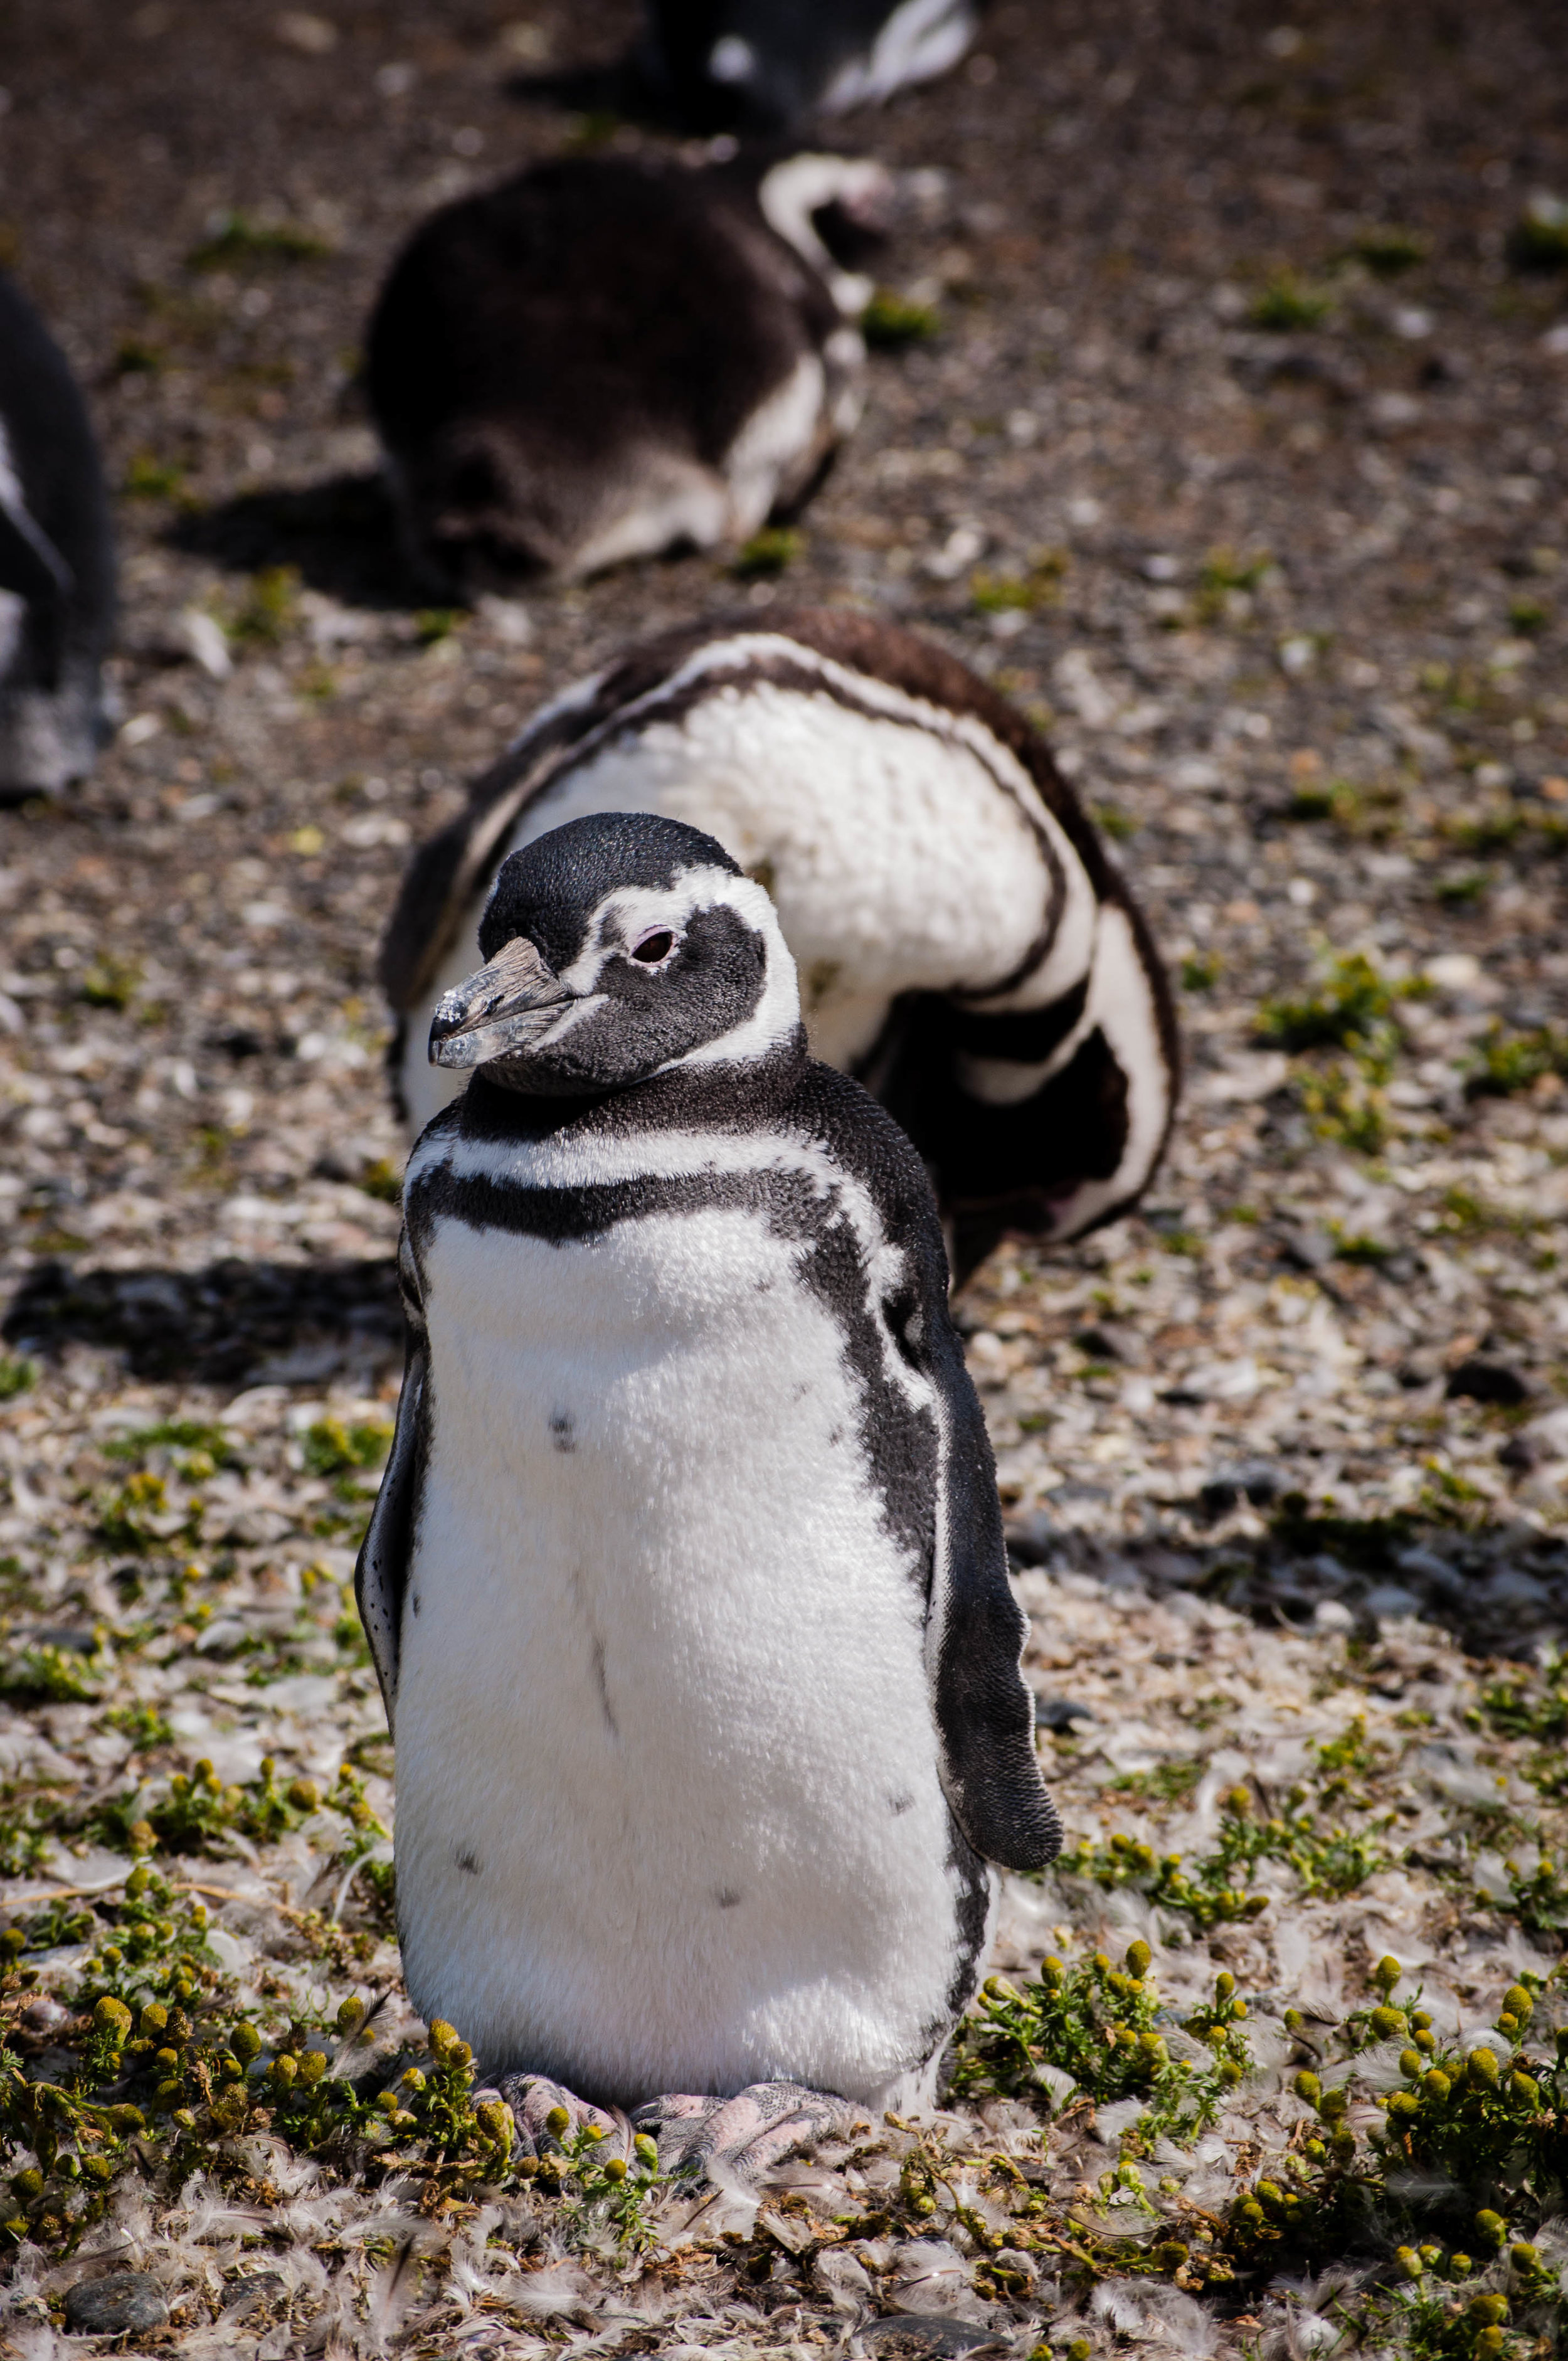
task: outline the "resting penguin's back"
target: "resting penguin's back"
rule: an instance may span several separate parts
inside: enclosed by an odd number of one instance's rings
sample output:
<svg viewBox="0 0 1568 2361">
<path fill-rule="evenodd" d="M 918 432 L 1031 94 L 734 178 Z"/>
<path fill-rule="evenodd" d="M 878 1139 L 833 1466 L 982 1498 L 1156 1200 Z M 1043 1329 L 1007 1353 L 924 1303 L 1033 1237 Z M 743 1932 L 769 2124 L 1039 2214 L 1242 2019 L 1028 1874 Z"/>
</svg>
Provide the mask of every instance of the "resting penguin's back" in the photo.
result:
<svg viewBox="0 0 1568 2361">
<path fill-rule="evenodd" d="M 452 1115 L 430 1127 L 410 1169 L 410 1235 L 419 1234 L 432 1396 L 420 1516 L 405 1597 L 397 1709 L 400 1905 L 410 1991 L 426 2014 L 455 2013 L 485 2058 L 525 2061 L 592 2093 L 730 2089 L 780 2072 L 887 2104 L 907 2093 L 969 1987 L 986 1915 L 987 1874 L 953 1824 L 943 1793 L 922 1633 L 943 1418 L 933 1387 L 913 1371 L 874 1367 L 864 1290 L 879 1254 L 871 1206 L 812 1144 L 781 1135 L 670 1139 L 652 1176 L 647 1138 L 630 1144 L 622 1181 L 573 1190 L 545 1146 L 470 1147 Z"/>
</svg>

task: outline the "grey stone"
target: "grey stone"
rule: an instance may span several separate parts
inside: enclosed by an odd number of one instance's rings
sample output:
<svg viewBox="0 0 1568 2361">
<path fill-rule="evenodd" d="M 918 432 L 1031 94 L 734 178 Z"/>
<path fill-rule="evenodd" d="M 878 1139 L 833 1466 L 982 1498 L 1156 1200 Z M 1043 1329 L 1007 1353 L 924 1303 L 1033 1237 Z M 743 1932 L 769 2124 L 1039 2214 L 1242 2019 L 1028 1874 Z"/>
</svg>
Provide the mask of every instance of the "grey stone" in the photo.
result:
<svg viewBox="0 0 1568 2361">
<path fill-rule="evenodd" d="M 993 2344 L 1003 2350 L 994 2330 L 985 2324 L 942 2314 L 911 2313 L 894 2315 L 874 2322 L 861 2333 L 861 2344 L 881 2361 L 945 2361 L 945 2357 L 969 2354 Z"/>
<path fill-rule="evenodd" d="M 112 2336 L 162 2327 L 169 2318 L 168 2305 L 159 2283 L 148 2273 L 123 2272 L 76 2282 L 65 2295 L 65 2323 L 69 2334 Z"/>
</svg>

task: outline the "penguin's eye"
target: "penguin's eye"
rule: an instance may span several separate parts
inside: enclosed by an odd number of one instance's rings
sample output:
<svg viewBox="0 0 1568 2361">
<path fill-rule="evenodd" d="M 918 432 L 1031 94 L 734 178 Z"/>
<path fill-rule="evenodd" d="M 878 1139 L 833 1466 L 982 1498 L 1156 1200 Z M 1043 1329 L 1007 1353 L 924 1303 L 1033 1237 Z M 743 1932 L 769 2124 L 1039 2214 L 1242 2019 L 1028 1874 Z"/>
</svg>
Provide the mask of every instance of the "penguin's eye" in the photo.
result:
<svg viewBox="0 0 1568 2361">
<path fill-rule="evenodd" d="M 674 947 L 674 936 L 671 930 L 663 928 L 648 933 L 630 949 L 630 957 L 639 962 L 650 965 L 659 963 L 668 955 Z"/>
</svg>

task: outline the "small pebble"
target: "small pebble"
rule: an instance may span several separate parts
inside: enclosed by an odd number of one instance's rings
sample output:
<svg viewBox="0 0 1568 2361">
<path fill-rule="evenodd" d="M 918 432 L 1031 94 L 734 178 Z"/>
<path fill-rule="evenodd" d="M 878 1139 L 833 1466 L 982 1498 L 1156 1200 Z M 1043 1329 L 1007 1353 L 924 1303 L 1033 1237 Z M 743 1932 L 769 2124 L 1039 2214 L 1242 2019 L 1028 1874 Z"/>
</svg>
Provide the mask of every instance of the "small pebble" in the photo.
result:
<svg viewBox="0 0 1568 2361">
<path fill-rule="evenodd" d="M 148 2273 L 125 2272 L 79 2281 L 68 2290 L 65 2301 L 65 2323 L 69 2333 L 99 2336 L 115 2336 L 163 2327 L 169 2317 L 168 2305 L 159 2283 Z"/>
</svg>

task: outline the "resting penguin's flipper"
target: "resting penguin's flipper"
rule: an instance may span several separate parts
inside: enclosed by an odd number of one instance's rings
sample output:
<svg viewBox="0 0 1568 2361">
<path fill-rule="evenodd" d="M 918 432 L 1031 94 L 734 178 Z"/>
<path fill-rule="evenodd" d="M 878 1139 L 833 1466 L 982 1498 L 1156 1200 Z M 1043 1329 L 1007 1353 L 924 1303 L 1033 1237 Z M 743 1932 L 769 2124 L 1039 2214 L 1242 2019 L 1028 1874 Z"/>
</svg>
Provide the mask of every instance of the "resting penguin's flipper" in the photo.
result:
<svg viewBox="0 0 1568 2361">
<path fill-rule="evenodd" d="M 16 593 L 33 604 L 47 604 L 66 599 L 74 586 L 73 573 L 49 536 L 26 510 L 0 500 L 0 588 Z"/>
<path fill-rule="evenodd" d="M 425 1441 L 428 1366 L 427 1343 L 412 1261 L 405 1242 L 399 1264 L 407 1329 L 405 1370 L 389 1459 L 356 1565 L 356 1598 L 379 1681 L 389 1729 L 394 1727 L 401 1621 Z"/>
</svg>

